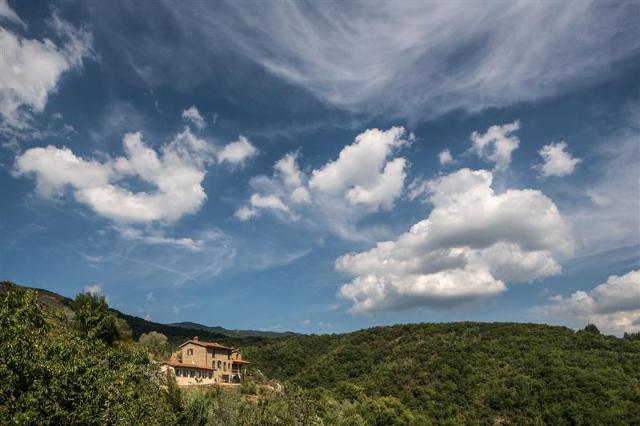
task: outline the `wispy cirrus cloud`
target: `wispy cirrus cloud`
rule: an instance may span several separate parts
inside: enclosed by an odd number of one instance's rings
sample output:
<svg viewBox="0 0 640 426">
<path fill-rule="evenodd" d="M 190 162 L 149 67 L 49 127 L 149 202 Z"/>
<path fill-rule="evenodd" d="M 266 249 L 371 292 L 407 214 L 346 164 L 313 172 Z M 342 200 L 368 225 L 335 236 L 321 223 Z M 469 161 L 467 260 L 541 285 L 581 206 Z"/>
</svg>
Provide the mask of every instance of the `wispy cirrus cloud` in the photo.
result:
<svg viewBox="0 0 640 426">
<path fill-rule="evenodd" d="M 558 94 L 607 76 L 617 62 L 637 53 L 640 46 L 637 23 L 639 5 L 634 2 L 609 3 L 576 0 L 561 2 L 461 3 L 457 2 L 377 2 L 375 9 L 359 3 L 339 3 L 319 4 L 291 1 L 256 3 L 230 2 L 213 9 L 204 3 L 177 10 L 172 16 L 177 26 L 189 29 L 193 36 L 207 39 L 218 46 L 222 40 L 278 77 L 308 90 L 326 102 L 343 108 L 413 118 L 433 117 L 454 110 L 479 111 L 488 107 L 499 107 Z M 198 43 L 194 50 L 209 44 Z"/>
</svg>

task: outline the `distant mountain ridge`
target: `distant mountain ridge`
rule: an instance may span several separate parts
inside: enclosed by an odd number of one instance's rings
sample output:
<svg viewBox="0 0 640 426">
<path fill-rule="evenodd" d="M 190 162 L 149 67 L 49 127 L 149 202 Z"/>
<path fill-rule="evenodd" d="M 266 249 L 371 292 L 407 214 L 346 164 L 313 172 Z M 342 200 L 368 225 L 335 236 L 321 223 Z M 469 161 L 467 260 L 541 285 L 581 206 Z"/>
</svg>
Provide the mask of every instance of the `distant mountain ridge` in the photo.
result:
<svg viewBox="0 0 640 426">
<path fill-rule="evenodd" d="M 242 338 L 245 337 L 257 337 L 278 338 L 296 336 L 301 334 L 287 331 L 281 332 L 258 330 L 231 330 L 216 326 L 208 326 L 193 322 L 178 322 L 176 323 L 170 323 L 166 325 L 193 330 L 200 330 L 213 333 L 218 333 L 223 334 L 228 337 Z"/>
<path fill-rule="evenodd" d="M 281 332 L 250 330 L 228 330 L 222 327 L 212 327 L 192 322 L 182 322 L 170 324 L 164 324 L 146 320 L 142 318 L 124 313 L 115 309 L 111 308 L 114 313 L 124 319 L 132 329 L 134 339 L 138 339 L 141 334 L 156 331 L 166 335 L 171 342 L 176 343 L 190 339 L 196 335 L 205 340 L 216 340 L 232 338 L 245 338 L 252 337 L 271 338 L 295 336 L 300 334 L 289 332 Z M 73 299 L 45 289 L 23 286 L 7 281 L 0 281 L 0 294 L 6 291 L 12 286 L 19 288 L 36 290 L 39 302 L 44 306 L 56 309 L 69 309 Z"/>
</svg>

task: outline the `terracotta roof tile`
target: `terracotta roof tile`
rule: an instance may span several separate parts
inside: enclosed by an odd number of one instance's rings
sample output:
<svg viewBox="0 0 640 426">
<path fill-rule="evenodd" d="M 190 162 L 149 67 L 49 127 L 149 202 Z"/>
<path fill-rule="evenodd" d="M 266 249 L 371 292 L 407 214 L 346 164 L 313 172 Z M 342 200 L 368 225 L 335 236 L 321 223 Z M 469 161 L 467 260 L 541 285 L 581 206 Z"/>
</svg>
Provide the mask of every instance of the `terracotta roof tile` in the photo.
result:
<svg viewBox="0 0 640 426">
<path fill-rule="evenodd" d="M 180 347 L 190 343 L 201 346 L 206 347 L 216 348 L 228 350 L 232 351 L 234 349 L 223 345 L 219 344 L 215 342 L 207 342 L 199 340 L 193 340 L 193 339 L 187 341 L 180 345 Z"/>
</svg>

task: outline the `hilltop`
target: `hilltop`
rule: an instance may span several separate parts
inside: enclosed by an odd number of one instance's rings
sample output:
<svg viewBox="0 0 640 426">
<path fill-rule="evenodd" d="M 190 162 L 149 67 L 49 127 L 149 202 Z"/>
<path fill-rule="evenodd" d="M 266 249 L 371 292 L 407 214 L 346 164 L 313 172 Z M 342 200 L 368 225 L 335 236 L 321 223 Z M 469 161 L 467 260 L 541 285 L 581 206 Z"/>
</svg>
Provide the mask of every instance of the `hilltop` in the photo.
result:
<svg viewBox="0 0 640 426">
<path fill-rule="evenodd" d="M 271 338 L 292 336 L 297 334 L 289 332 L 270 332 L 254 330 L 229 330 L 222 327 L 211 327 L 191 322 L 183 322 L 171 324 L 164 324 L 151 321 L 110 308 L 113 313 L 127 322 L 132 331 L 134 339 L 138 339 L 141 334 L 156 331 L 166 335 L 171 343 L 180 343 L 197 335 L 204 340 L 216 340 L 234 338 L 257 338 L 266 337 Z M 12 286 L 19 288 L 36 290 L 39 303 L 45 307 L 62 310 L 70 310 L 72 299 L 45 289 L 22 286 L 8 281 L 0 281 L 0 295 Z"/>
</svg>

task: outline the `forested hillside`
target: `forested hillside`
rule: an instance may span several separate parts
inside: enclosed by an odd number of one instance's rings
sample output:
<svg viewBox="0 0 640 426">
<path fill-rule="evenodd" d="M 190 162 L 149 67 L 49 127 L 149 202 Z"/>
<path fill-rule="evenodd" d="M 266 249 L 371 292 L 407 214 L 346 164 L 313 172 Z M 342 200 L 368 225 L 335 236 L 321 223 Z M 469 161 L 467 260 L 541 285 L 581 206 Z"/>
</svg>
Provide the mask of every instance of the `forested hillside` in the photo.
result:
<svg viewBox="0 0 640 426">
<path fill-rule="evenodd" d="M 357 400 L 363 396 L 398 398 L 400 405 L 437 423 L 476 423 L 491 424 L 498 421 L 519 424 L 640 424 L 640 341 L 628 335 L 626 339 L 601 336 L 593 326 L 576 333 L 567 328 L 530 324 L 496 323 L 453 323 L 449 324 L 418 324 L 376 328 L 340 335 L 308 336 L 283 339 L 248 348 L 248 356 L 269 376 L 296 383 L 304 388 L 328 393 L 338 399 Z"/>
<path fill-rule="evenodd" d="M 159 333 L 149 333 L 136 340 L 124 317 L 109 309 L 103 297 L 84 293 L 61 302 L 53 292 L 38 293 L 5 283 L 0 299 L 0 424 L 111 424 L 296 425 L 553 424 L 604 425 L 640 424 L 640 336 L 628 335 L 624 339 L 601 335 L 593 325 L 577 333 L 567 328 L 533 324 L 485 323 L 416 324 L 374 328 L 340 335 L 235 338 L 223 337 L 218 341 L 238 347 L 253 363 L 250 377 L 235 392 L 216 388 L 180 391 L 170 377 L 161 376 L 154 360 L 163 359 L 171 350 L 167 337 Z"/>
</svg>

